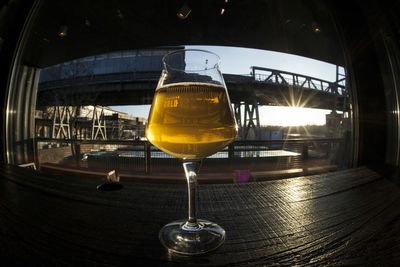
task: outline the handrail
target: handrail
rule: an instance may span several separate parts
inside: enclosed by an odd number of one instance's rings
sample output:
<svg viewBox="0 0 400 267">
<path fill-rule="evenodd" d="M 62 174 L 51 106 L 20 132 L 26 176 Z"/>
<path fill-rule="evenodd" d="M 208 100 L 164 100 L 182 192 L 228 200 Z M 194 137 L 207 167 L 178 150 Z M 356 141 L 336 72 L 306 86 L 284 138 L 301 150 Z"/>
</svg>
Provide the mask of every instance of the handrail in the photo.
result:
<svg viewBox="0 0 400 267">
<path fill-rule="evenodd" d="M 235 152 L 241 152 L 272 151 L 277 149 L 274 144 L 282 145 L 281 149 L 286 145 L 298 145 L 298 156 L 304 159 L 308 159 L 309 147 L 321 143 L 330 143 L 329 147 L 335 143 L 345 143 L 349 139 L 341 138 L 315 138 L 313 139 L 292 139 L 270 140 L 238 140 L 231 143 L 224 149 L 221 151 L 228 153 L 227 159 L 231 161 L 235 158 Z M 98 144 L 121 145 L 130 146 L 132 151 L 142 151 L 145 162 L 144 166 L 146 174 L 150 174 L 152 169 L 152 152 L 158 151 L 157 147 L 152 146 L 150 142 L 142 140 L 83 140 L 65 139 L 43 138 L 35 138 L 35 145 L 37 149 L 39 142 L 44 142 L 67 143 L 71 145 L 72 151 L 80 151 L 80 145 L 89 144 Z M 77 160 L 79 160 L 81 155 L 73 153 L 73 157 Z M 136 149 L 132 147 L 136 145 Z M 37 162 L 37 163 L 39 167 L 39 162 Z"/>
<path fill-rule="evenodd" d="M 308 143 L 313 142 L 343 142 L 347 140 L 344 138 L 307 138 L 309 139 L 303 138 L 293 138 L 288 139 L 266 140 L 236 140 L 231 143 L 231 145 L 251 145 L 274 144 L 282 144 L 280 143 L 289 144 L 303 143 L 306 142 Z M 88 144 L 112 144 L 119 145 L 117 144 L 124 145 L 144 145 L 150 142 L 143 140 L 122 140 L 118 139 L 100 140 L 94 140 L 72 139 L 63 139 L 51 138 L 35 137 L 36 142 L 48 142 L 65 143 Z"/>
</svg>

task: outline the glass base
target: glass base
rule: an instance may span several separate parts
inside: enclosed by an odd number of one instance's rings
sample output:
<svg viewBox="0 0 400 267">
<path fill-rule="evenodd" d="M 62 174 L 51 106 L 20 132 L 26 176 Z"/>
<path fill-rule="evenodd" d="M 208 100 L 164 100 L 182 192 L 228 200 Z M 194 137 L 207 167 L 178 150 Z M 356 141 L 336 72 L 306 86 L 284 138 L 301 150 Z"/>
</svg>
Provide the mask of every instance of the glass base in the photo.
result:
<svg viewBox="0 0 400 267">
<path fill-rule="evenodd" d="M 159 233 L 159 238 L 162 244 L 171 252 L 186 255 L 199 255 L 213 250 L 219 247 L 225 241 L 225 230 L 218 225 L 209 221 L 198 219 L 197 224 L 189 223 L 185 220 L 175 221 L 164 226 Z"/>
</svg>

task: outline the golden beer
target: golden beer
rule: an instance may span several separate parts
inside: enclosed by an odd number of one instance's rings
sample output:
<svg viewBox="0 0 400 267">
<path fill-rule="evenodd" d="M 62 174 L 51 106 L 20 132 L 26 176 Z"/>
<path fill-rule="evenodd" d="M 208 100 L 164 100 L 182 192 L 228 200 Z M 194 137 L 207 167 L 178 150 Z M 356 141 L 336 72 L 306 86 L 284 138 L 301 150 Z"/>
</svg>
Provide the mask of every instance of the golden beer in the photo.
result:
<svg viewBox="0 0 400 267">
<path fill-rule="evenodd" d="M 175 83 L 160 87 L 156 90 L 149 117 L 149 121 L 146 130 L 146 137 L 151 143 L 163 151 L 178 158 L 187 159 L 201 159 L 211 155 L 220 150 L 232 141 L 237 136 L 237 127 L 231 106 L 227 96 L 225 87 L 218 85 L 202 83 Z"/>
</svg>

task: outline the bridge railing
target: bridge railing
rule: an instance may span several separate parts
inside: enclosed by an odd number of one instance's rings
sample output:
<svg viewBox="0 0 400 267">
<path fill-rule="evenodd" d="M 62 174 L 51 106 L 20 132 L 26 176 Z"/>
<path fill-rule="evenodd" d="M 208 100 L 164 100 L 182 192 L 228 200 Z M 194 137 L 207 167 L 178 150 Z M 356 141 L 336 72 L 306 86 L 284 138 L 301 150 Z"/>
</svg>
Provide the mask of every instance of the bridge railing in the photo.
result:
<svg viewBox="0 0 400 267">
<path fill-rule="evenodd" d="M 302 88 L 317 90 L 346 97 L 348 96 L 345 84 L 345 78 L 335 82 L 331 82 L 324 80 L 304 75 L 289 72 L 266 68 L 252 66 L 252 74 L 254 81 L 267 83 L 271 84 L 282 85 L 288 85 L 297 87 Z"/>
<path fill-rule="evenodd" d="M 224 75 L 227 83 L 234 81 L 251 82 L 259 82 L 277 85 L 293 86 L 299 88 L 311 89 L 345 97 L 349 96 L 345 83 L 345 78 L 335 82 L 328 81 L 304 75 L 278 70 L 252 66 L 252 76 L 236 75 Z M 39 83 L 39 91 L 78 85 L 105 83 L 116 83 L 138 81 L 150 81 L 157 82 L 160 76 L 160 71 L 133 71 L 131 72 L 125 72 L 101 74 L 94 74 L 86 76 L 82 76 L 72 77 L 68 79 L 54 80 Z"/>
</svg>

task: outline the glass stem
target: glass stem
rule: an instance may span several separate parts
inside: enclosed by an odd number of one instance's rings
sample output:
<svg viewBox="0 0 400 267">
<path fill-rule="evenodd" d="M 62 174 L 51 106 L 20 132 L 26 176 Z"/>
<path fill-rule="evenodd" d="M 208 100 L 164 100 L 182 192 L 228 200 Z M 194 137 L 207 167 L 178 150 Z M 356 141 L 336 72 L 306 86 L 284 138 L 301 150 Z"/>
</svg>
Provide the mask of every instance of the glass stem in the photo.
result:
<svg viewBox="0 0 400 267">
<path fill-rule="evenodd" d="M 196 211 L 197 189 L 197 174 L 199 170 L 201 161 L 194 161 L 192 162 L 184 162 L 183 165 L 187 181 L 188 191 L 188 220 L 183 227 L 184 228 L 188 230 L 194 230 L 199 228 L 199 226 L 197 222 Z"/>
</svg>

